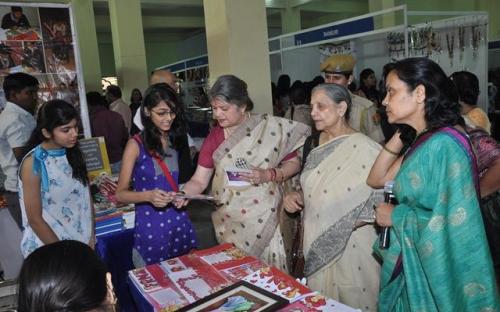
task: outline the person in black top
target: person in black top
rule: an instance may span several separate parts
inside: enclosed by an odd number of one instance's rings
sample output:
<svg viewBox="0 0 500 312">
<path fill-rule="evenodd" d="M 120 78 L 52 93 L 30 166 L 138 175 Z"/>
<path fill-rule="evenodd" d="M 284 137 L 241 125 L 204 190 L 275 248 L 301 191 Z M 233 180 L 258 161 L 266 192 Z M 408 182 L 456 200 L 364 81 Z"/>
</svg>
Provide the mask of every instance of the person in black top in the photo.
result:
<svg viewBox="0 0 500 312">
<path fill-rule="evenodd" d="M 11 12 L 4 15 L 2 19 L 2 23 L 1 26 L 3 29 L 20 28 L 27 28 L 31 27 L 29 22 L 25 15 L 24 16 L 22 7 L 16 6 L 11 6 Z"/>
</svg>

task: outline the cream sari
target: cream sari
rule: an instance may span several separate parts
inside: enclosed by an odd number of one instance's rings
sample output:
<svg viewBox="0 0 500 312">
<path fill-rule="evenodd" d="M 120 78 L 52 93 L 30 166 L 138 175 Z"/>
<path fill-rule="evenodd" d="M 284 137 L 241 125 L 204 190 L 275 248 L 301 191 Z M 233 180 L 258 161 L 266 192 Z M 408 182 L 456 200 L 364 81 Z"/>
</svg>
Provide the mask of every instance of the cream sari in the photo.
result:
<svg viewBox="0 0 500 312">
<path fill-rule="evenodd" d="M 304 195 L 304 252 L 306 259 L 306 272 L 309 287 L 350 306 L 369 311 L 376 311 L 379 282 L 380 266 L 372 255 L 372 246 L 377 237 L 374 225 L 366 225 L 353 230 L 357 221 L 369 220 L 373 218 L 373 205 L 383 200 L 380 192 L 375 193 L 366 183 L 366 178 L 380 150 L 379 145 L 361 133 L 356 133 L 335 138 L 313 149 L 309 155 L 301 176 L 301 183 Z"/>
<path fill-rule="evenodd" d="M 237 159 L 243 158 L 250 167 L 256 167 L 264 169 L 277 167 L 286 155 L 300 148 L 303 144 L 310 131 L 309 127 L 303 124 L 267 115 L 250 115 L 216 150 L 213 155 L 215 170 L 212 186 L 212 193 L 222 205 L 212 215 L 213 222 L 218 242 L 231 242 L 249 254 L 259 258 L 268 263 L 286 271 L 286 256 L 282 236 L 280 231 L 279 222 L 283 194 L 282 183 L 270 182 L 248 186 L 229 186 L 225 172 L 225 168 L 234 167 Z"/>
</svg>

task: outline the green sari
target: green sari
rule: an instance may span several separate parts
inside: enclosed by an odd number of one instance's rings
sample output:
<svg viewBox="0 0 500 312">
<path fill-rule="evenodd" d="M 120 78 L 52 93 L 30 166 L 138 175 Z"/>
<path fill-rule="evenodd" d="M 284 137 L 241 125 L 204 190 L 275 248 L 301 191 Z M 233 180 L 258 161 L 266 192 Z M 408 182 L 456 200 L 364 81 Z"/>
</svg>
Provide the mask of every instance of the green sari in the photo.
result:
<svg viewBox="0 0 500 312">
<path fill-rule="evenodd" d="M 389 249 L 380 250 L 375 243 L 375 251 L 383 258 L 378 311 L 500 311 L 500 303 L 498 291 L 496 287 L 491 257 L 486 238 L 478 200 L 478 189 L 473 178 L 475 174 L 475 160 L 467 140 L 462 137 L 453 128 L 444 128 L 433 133 L 429 133 L 419 139 L 405 159 L 395 180 L 394 192 L 399 203 L 392 212 L 391 243 Z"/>
</svg>

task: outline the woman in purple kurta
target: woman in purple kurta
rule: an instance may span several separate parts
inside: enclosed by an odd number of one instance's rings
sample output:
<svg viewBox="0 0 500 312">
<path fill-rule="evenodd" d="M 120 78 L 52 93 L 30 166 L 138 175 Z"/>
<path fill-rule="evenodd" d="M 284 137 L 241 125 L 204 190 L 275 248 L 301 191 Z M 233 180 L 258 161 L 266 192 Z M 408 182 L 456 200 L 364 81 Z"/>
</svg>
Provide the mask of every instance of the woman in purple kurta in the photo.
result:
<svg viewBox="0 0 500 312">
<path fill-rule="evenodd" d="M 151 86 L 147 91 L 141 109 L 141 117 L 144 127 L 144 131 L 130 139 L 125 149 L 117 189 L 117 199 L 121 202 L 132 203 L 136 204 L 133 256 L 134 266 L 139 267 L 158 262 L 187 253 L 197 246 L 194 230 L 186 211 L 177 209 L 174 205 L 179 173 L 178 158 L 177 152 L 170 146 L 168 136 L 171 129 L 176 129 L 174 121 L 179 109 L 179 102 L 174 91 L 164 84 Z M 128 189 L 132 179 L 133 190 Z"/>
<path fill-rule="evenodd" d="M 134 248 L 142 257 L 146 264 L 155 263 L 184 254 L 196 247 L 196 240 L 193 227 L 186 211 L 182 210 L 177 210 L 173 205 L 169 205 L 164 208 L 157 208 L 148 203 L 136 204 L 135 219 Z M 136 192 L 152 190 L 157 188 L 168 192 L 173 191 L 156 160 L 147 153 L 141 141 L 139 158 L 136 161 L 133 172 L 133 187 Z M 168 146 L 164 160 L 172 176 L 177 184 L 178 178 L 178 161 L 177 152 L 172 148 Z"/>
</svg>

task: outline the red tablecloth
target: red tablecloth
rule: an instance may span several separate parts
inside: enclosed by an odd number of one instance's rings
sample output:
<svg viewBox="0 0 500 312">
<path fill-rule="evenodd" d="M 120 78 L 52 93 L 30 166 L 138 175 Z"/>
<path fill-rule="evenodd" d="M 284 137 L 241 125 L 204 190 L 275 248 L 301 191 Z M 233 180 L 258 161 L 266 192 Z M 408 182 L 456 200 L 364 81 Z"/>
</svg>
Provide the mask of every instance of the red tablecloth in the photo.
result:
<svg viewBox="0 0 500 312">
<path fill-rule="evenodd" d="M 212 248 L 193 252 L 193 253 L 134 270 L 129 271 L 129 283 L 131 287 L 131 292 L 138 308 L 142 311 L 174 311 L 179 308 L 199 300 L 240 280 L 244 280 L 265 290 L 287 299 L 291 304 L 280 311 L 331 311 L 346 312 L 355 310 L 318 294 L 314 292 L 291 277 L 274 267 L 270 267 L 258 259 L 247 255 L 242 251 L 230 244 L 223 244 Z"/>
</svg>

